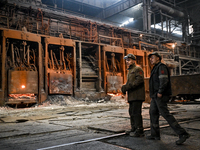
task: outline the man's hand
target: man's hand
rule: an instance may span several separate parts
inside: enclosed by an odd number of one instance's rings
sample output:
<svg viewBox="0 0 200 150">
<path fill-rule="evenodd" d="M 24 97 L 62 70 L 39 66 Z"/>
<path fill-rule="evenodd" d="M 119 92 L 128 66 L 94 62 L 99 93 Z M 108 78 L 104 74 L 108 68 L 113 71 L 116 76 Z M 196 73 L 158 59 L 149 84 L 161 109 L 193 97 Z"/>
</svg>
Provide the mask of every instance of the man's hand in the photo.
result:
<svg viewBox="0 0 200 150">
<path fill-rule="evenodd" d="M 158 93 L 157 92 L 157 97 L 160 98 L 162 97 L 162 94 Z"/>
<path fill-rule="evenodd" d="M 125 94 L 126 94 L 126 85 L 123 85 L 121 89 L 122 93 Z"/>
</svg>

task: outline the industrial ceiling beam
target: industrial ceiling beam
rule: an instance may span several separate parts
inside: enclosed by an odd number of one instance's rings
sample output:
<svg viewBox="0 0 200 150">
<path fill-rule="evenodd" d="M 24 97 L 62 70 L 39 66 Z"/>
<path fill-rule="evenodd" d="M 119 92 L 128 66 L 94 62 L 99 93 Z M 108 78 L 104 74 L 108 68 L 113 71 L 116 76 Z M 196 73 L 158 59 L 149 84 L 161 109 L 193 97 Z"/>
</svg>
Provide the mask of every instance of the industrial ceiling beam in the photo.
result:
<svg viewBox="0 0 200 150">
<path fill-rule="evenodd" d="M 96 17 L 101 19 L 105 19 L 119 13 L 128 9 L 140 3 L 142 3 L 143 0 L 123 0 L 111 6 L 104 9 L 103 10 L 101 13 L 96 16 Z"/>
<path fill-rule="evenodd" d="M 173 15 L 179 17 L 184 17 L 185 15 L 183 12 L 170 7 L 163 4 L 159 3 L 155 1 L 154 0 L 151 4 L 152 6 L 160 9 L 167 12 L 168 14 Z"/>
</svg>

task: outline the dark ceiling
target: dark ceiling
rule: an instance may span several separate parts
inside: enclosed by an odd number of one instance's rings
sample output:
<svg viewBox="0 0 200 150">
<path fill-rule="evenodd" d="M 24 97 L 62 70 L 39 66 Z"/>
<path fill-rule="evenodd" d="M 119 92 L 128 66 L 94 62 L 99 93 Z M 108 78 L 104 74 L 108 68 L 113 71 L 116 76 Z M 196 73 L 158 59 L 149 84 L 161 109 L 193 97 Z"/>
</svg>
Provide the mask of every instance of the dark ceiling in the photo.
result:
<svg viewBox="0 0 200 150">
<path fill-rule="evenodd" d="M 142 30 L 143 28 L 143 6 L 141 2 L 144 0 L 100 0 L 70 0 L 42 0 L 42 3 L 47 5 L 51 7 L 55 7 L 55 5 L 58 9 L 62 9 L 68 12 L 88 18 L 90 18 L 102 21 L 110 22 L 115 25 L 119 26 L 131 18 L 134 18 L 134 21 L 126 25 L 126 27 L 138 30 Z M 157 0 L 157 2 L 161 3 L 169 7 L 182 11 L 187 14 L 192 14 L 187 10 L 192 10 L 194 6 L 200 5 L 200 0 Z M 157 13 L 157 17 L 156 22 L 160 22 L 160 17 Z M 193 15 L 196 13 L 200 15 L 200 11 L 196 10 L 196 12 L 191 12 L 193 13 Z M 181 18 L 177 18 L 178 21 Z M 194 16 L 192 17 L 195 18 Z"/>
</svg>

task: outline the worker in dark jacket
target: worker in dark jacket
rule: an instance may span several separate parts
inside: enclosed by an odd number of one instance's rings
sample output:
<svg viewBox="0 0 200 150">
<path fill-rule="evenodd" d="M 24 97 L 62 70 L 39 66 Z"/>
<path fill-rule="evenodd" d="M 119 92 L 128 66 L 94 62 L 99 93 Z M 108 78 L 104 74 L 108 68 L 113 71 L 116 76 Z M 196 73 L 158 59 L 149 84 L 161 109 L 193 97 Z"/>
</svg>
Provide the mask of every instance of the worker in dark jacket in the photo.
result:
<svg viewBox="0 0 200 150">
<path fill-rule="evenodd" d="M 143 71 L 141 67 L 136 66 L 135 62 L 136 58 L 133 54 L 129 54 L 123 58 L 127 61 L 126 62 L 128 70 L 127 80 L 126 84 L 122 86 L 121 90 L 123 94 L 128 94 L 129 111 L 131 126 L 131 130 L 125 132 L 131 136 L 136 137 L 140 137 L 144 136 L 143 129 L 143 122 L 141 113 L 142 103 L 145 99 L 144 77 L 144 75 Z"/>
<path fill-rule="evenodd" d="M 153 140 L 160 140 L 159 120 L 159 116 L 160 114 L 164 117 L 171 127 L 179 136 L 179 140 L 176 141 L 176 144 L 179 145 L 186 141 L 186 139 L 190 137 L 190 136 L 178 123 L 172 114 L 170 114 L 168 109 L 167 107 L 167 103 L 170 98 L 171 93 L 172 95 L 171 89 L 170 74 L 168 69 L 166 65 L 162 63 L 161 62 L 161 56 L 156 52 L 154 52 L 148 55 L 148 56 L 152 65 L 154 65 L 153 69 L 152 69 L 150 78 L 149 83 L 150 99 L 151 97 L 150 111 L 151 135 L 146 137 L 148 138 L 146 139 Z"/>
</svg>

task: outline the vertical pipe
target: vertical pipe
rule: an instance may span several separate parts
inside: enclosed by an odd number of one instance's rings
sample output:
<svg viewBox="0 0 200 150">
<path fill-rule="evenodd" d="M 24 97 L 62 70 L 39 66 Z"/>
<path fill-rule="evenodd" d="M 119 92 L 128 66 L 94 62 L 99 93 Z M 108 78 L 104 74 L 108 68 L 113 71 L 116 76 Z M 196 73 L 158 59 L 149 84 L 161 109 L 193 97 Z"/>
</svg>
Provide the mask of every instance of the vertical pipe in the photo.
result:
<svg viewBox="0 0 200 150">
<path fill-rule="evenodd" d="M 9 29 L 10 24 L 9 23 L 9 17 L 7 17 L 7 28 Z"/>
<path fill-rule="evenodd" d="M 148 33 L 151 33 L 151 13 L 150 8 L 151 10 L 150 5 L 150 0 L 147 0 L 147 13 L 148 17 L 147 22 L 148 20 Z"/>
<path fill-rule="evenodd" d="M 146 77 L 150 77 L 151 71 L 151 70 L 148 57 L 148 52 L 146 50 L 145 54 L 145 58 L 146 68 Z"/>
<path fill-rule="evenodd" d="M 14 52 L 14 50 L 13 43 L 12 45 L 11 43 L 11 48 L 12 58 L 13 68 L 15 65 Z"/>
<path fill-rule="evenodd" d="M 106 65 L 107 61 L 105 64 L 106 58 L 106 52 L 104 48 L 103 49 L 103 60 L 102 58 L 103 64 L 103 79 L 104 85 L 104 89 L 107 93 L 106 86 Z"/>
<path fill-rule="evenodd" d="M 187 37 L 186 24 L 185 22 L 182 22 L 182 34 L 183 32 L 182 36 L 182 40 L 186 42 L 187 42 Z"/>
<path fill-rule="evenodd" d="M 60 61 L 59 59 L 60 70 L 64 69 L 63 68 L 62 53 L 62 50 L 60 48 Z"/>
<path fill-rule="evenodd" d="M 36 27 L 37 33 L 38 35 L 38 22 L 37 20 Z"/>
<path fill-rule="evenodd" d="M 75 97 L 75 91 L 77 87 L 76 74 L 76 56 L 77 58 L 76 53 L 76 45 L 74 42 L 73 51 L 73 73 L 74 87 L 73 85 L 74 89 L 74 91 L 73 92 Z"/>
<path fill-rule="evenodd" d="M 142 56 L 143 63 L 142 68 L 144 72 L 144 77 L 146 77 L 146 71 L 145 58 L 145 52 L 143 52 L 143 58 Z"/>
<path fill-rule="evenodd" d="M 59 21 L 57 21 L 57 32 L 59 35 Z"/>
<path fill-rule="evenodd" d="M 44 77 L 45 83 L 45 91 L 47 97 L 48 89 L 48 61 L 49 57 L 48 50 L 48 46 L 47 39 L 45 39 L 45 79 Z"/>
<path fill-rule="evenodd" d="M 113 76 L 117 75 L 115 74 L 116 72 L 116 67 L 115 58 L 115 54 L 113 53 L 111 53 L 111 63 L 113 67 Z"/>
<path fill-rule="evenodd" d="M 47 96 L 44 90 L 45 90 L 44 87 L 44 74 L 45 76 L 44 71 L 44 67 L 43 56 L 42 45 L 40 40 L 38 43 L 38 60 L 39 58 L 38 63 L 39 64 L 38 68 L 39 72 L 38 70 L 39 77 L 38 84 L 39 87 L 38 88 L 39 92 L 38 90 L 38 99 L 39 103 L 44 102 L 42 101 L 46 100 L 47 97 L 45 96 Z"/>
<path fill-rule="evenodd" d="M 98 56 L 98 91 L 101 92 L 101 47 L 102 46 L 98 45 L 98 50 L 97 48 Z"/>
<path fill-rule="evenodd" d="M 38 94 L 38 100 L 40 104 L 42 101 L 42 97 L 41 96 L 42 92 L 42 88 L 43 84 L 41 83 L 43 83 L 42 72 L 42 65 L 43 67 L 42 62 L 42 49 L 41 44 L 42 43 L 38 42 L 38 58 L 39 70 L 38 68 L 39 72 L 39 74 L 38 72 L 39 76 L 38 80 L 39 78 L 38 83 L 38 91 L 39 89 Z"/>
<path fill-rule="evenodd" d="M 125 62 L 123 58 L 124 58 L 124 53 L 122 53 L 120 60 L 121 63 L 122 61 L 122 71 L 123 79 L 123 83 L 127 82 L 126 81 L 126 75 L 125 66 Z M 124 49 L 124 51 L 125 51 L 125 50 Z"/>
<path fill-rule="evenodd" d="M 80 79 L 80 91 L 82 88 L 82 53 L 81 46 L 81 42 L 79 42 L 79 67 L 80 77 L 79 75 Z"/>
<path fill-rule="evenodd" d="M 29 51 L 30 45 L 28 45 L 27 48 L 27 64 L 29 65 L 30 64 L 29 55 Z"/>
<path fill-rule="evenodd" d="M 161 13 L 161 30 L 162 34 L 161 34 L 163 37 L 163 17 Z"/>
<path fill-rule="evenodd" d="M 51 69 L 54 69 L 54 64 L 53 53 L 51 49 L 50 53 L 51 51 L 51 56 L 52 66 L 53 68 Z M 48 47 L 48 44 L 47 45 Z"/>
<path fill-rule="evenodd" d="M 169 38 L 171 38 L 171 18 L 169 21 Z"/>
<path fill-rule="evenodd" d="M 167 35 L 167 39 L 168 37 L 168 19 L 166 15 L 166 27 L 167 31 L 166 29 Z"/>
<path fill-rule="evenodd" d="M 24 45 L 24 61 L 25 59 L 25 50 L 26 42 L 21 43 Z"/>
<path fill-rule="evenodd" d="M 62 57 L 63 69 L 66 70 L 66 65 L 64 57 L 64 50 L 66 49 L 62 50 Z"/>
<path fill-rule="evenodd" d="M 155 12 L 154 14 L 154 34 L 156 34 L 156 28 L 155 25 L 156 27 L 156 23 Z"/>
<path fill-rule="evenodd" d="M 146 32 L 147 30 L 147 11 L 146 6 L 147 8 L 146 0 L 143 0 L 143 31 Z"/>
<path fill-rule="evenodd" d="M 6 84 L 5 86 L 6 82 L 6 76 L 5 78 L 6 74 L 6 68 L 5 66 L 6 62 L 5 64 L 6 60 L 6 38 L 3 34 L 2 45 L 2 55 L 1 70 L 1 82 L 2 80 L 1 84 L 2 84 L 0 88 L 1 88 L 0 91 L 0 106 L 4 106 L 3 105 L 5 101 L 5 100 L 6 90 L 5 92 L 6 86 L 5 88 Z"/>
<path fill-rule="evenodd" d="M 179 75 L 182 75 L 182 71 L 181 60 L 179 58 Z"/>
<path fill-rule="evenodd" d="M 143 66 L 144 64 L 144 76 L 145 78 L 149 76 L 147 76 L 148 73 L 147 68 L 148 70 L 147 65 L 148 67 L 147 62 L 147 58 L 146 60 L 147 56 L 146 58 L 147 54 L 147 52 L 145 50 L 144 54 L 143 58 L 144 56 L 143 60 L 144 58 L 143 64 L 144 62 Z"/>
<path fill-rule="evenodd" d="M 198 62 L 198 68 L 200 68 L 200 62 Z M 199 72 L 197 73 L 200 73 L 200 69 L 196 70 Z"/>
</svg>

